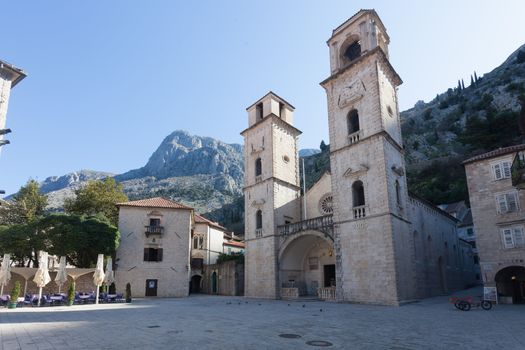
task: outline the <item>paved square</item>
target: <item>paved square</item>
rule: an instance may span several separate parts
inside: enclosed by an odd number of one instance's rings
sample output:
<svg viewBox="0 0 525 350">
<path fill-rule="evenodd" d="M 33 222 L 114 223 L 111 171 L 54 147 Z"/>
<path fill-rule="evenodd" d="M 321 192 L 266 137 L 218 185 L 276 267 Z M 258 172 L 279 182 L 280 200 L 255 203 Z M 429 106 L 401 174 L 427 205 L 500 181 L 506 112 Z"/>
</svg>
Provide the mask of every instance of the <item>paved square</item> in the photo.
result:
<svg viewBox="0 0 525 350">
<path fill-rule="evenodd" d="M 15 310 L 0 309 L 0 334 L 2 350 L 25 349 L 226 349 L 453 349 L 525 349 L 525 305 L 497 305 L 490 311 L 475 309 L 468 312 L 459 311 L 449 304 L 446 297 L 433 298 L 400 307 L 393 307 L 330 303 L 313 301 L 282 301 L 245 299 L 241 297 L 194 296 L 183 299 L 140 299 L 128 304 L 91 305 L 67 307 L 24 308 Z M 324 341 L 333 344 L 327 347 L 315 346 L 315 341 Z M 283 338 L 280 334 L 293 334 L 301 337 Z M 306 344 L 313 341 L 314 345 Z"/>
</svg>

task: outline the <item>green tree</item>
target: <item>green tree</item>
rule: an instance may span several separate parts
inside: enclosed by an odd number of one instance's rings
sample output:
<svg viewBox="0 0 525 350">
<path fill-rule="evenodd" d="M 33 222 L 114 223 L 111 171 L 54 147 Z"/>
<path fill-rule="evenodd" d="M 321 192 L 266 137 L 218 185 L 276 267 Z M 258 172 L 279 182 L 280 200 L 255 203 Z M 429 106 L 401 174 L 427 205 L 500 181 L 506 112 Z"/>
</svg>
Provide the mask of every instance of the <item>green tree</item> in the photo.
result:
<svg viewBox="0 0 525 350">
<path fill-rule="evenodd" d="M 38 182 L 34 180 L 29 180 L 25 185 L 21 187 L 17 194 L 14 195 L 12 201 L 2 201 L 0 204 L 0 225 L 24 224 L 34 222 L 37 218 L 45 213 L 45 209 L 47 205 L 47 196 L 41 193 Z"/>
<path fill-rule="evenodd" d="M 94 216 L 90 216 L 59 214 L 52 214 L 42 219 L 39 224 L 40 228 L 45 234 L 48 245 L 46 248 L 50 254 L 61 256 L 66 256 L 67 260 L 75 266 L 82 268 L 86 268 L 94 266 L 97 260 L 97 255 L 101 254 L 114 256 L 119 242 L 120 235 L 116 227 L 103 215 Z"/>
<path fill-rule="evenodd" d="M 76 197 L 65 201 L 64 208 L 67 213 L 74 214 L 91 216 L 101 214 L 108 218 L 115 227 L 118 223 L 118 209 L 114 204 L 128 201 L 128 197 L 124 194 L 122 185 L 117 183 L 113 178 L 108 177 L 102 180 L 89 181 L 86 186 L 75 191 Z"/>
<path fill-rule="evenodd" d="M 12 258 L 18 266 L 29 266 L 32 262 L 34 267 L 38 267 L 38 262 L 37 251 L 46 249 L 46 239 L 45 235 L 38 231 L 38 224 L 36 220 L 31 223 L 15 224 L 8 226 L 0 226 L 0 254 L 8 253 L 12 254 Z"/>
</svg>

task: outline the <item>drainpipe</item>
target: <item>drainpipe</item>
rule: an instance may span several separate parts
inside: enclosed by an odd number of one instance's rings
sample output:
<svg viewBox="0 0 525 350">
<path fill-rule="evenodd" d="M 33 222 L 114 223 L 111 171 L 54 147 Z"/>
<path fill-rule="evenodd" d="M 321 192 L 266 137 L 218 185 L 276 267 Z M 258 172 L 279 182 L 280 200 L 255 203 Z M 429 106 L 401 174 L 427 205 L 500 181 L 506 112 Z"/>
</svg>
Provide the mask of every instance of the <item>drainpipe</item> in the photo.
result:
<svg viewBox="0 0 525 350">
<path fill-rule="evenodd" d="M 304 158 L 302 158 L 302 164 L 303 182 L 303 220 L 305 220 L 307 219 L 306 210 L 306 190 L 305 171 L 305 165 Z"/>
</svg>

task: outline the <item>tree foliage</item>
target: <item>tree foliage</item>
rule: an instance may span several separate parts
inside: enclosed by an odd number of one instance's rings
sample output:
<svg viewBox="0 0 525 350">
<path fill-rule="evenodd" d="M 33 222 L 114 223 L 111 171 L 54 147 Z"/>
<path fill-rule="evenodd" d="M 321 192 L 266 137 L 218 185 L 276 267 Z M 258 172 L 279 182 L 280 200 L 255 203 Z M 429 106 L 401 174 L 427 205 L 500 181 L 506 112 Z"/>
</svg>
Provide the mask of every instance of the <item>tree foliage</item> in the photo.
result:
<svg viewBox="0 0 525 350">
<path fill-rule="evenodd" d="M 25 185 L 21 187 L 17 194 L 13 195 L 13 200 L 9 202 L 3 201 L 0 204 L 0 225 L 25 224 L 33 222 L 40 216 L 44 215 L 47 204 L 47 196 L 41 193 L 38 183 L 34 180 L 29 180 Z"/>
<path fill-rule="evenodd" d="M 97 180 L 89 181 L 86 186 L 75 191 L 76 197 L 65 201 L 64 208 L 67 213 L 81 215 L 86 215 L 90 216 L 94 215 L 101 214 L 108 218 L 115 227 L 118 223 L 118 209 L 114 204 L 128 201 L 128 197 L 124 194 L 122 185 L 117 183 L 113 178 L 108 177 L 102 180 Z"/>
</svg>

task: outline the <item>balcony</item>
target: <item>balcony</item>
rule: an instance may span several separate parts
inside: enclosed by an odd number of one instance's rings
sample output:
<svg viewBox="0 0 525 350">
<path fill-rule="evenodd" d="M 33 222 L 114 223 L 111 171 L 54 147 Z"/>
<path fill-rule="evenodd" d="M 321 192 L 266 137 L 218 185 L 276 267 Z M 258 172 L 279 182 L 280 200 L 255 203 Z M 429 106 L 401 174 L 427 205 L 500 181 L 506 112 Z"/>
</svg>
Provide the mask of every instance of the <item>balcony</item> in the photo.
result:
<svg viewBox="0 0 525 350">
<path fill-rule="evenodd" d="M 518 189 L 525 189 L 525 151 L 521 151 L 516 154 L 511 167 L 511 171 L 512 185 Z"/>
<path fill-rule="evenodd" d="M 292 235 L 303 231 L 312 230 L 323 232 L 331 238 L 332 238 L 333 224 L 333 215 L 328 215 L 305 220 L 299 222 L 283 225 L 278 226 L 277 229 L 279 235 L 286 236 Z"/>
<path fill-rule="evenodd" d="M 364 206 L 357 206 L 353 208 L 353 213 L 354 219 L 358 219 L 366 217 L 366 206 L 362 205 Z"/>
<path fill-rule="evenodd" d="M 353 133 L 352 133 L 348 135 L 349 144 L 353 144 L 358 142 L 360 140 L 361 136 L 361 130 L 358 131 Z"/>
<path fill-rule="evenodd" d="M 256 238 L 258 238 L 262 237 L 262 228 L 257 228 L 255 232 Z"/>
<path fill-rule="evenodd" d="M 164 230 L 164 227 L 162 226 L 145 226 L 145 233 L 148 238 L 151 235 L 162 235 Z"/>
</svg>

